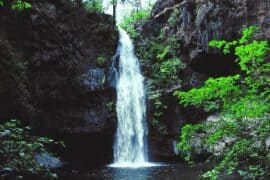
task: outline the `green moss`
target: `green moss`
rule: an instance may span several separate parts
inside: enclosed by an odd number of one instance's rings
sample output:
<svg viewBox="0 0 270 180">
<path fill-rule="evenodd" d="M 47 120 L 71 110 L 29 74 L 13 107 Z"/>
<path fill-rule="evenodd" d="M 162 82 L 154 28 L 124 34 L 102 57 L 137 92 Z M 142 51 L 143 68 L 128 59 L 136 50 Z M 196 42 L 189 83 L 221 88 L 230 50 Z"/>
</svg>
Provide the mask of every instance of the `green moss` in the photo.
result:
<svg viewBox="0 0 270 180">
<path fill-rule="evenodd" d="M 113 112 L 115 106 L 113 101 L 111 101 L 107 103 L 106 106 L 110 112 Z"/>
<path fill-rule="evenodd" d="M 106 64 L 106 58 L 103 56 L 99 56 L 97 59 L 97 63 L 98 67 L 104 67 Z"/>
</svg>

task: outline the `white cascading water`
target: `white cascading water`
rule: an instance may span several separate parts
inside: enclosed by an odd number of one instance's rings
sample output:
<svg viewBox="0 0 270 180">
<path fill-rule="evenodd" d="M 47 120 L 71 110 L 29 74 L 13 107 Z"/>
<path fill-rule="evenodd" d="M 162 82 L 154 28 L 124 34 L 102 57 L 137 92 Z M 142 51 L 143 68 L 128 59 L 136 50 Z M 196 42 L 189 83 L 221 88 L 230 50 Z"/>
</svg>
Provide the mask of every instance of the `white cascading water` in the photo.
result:
<svg viewBox="0 0 270 180">
<path fill-rule="evenodd" d="M 144 86 L 144 78 L 141 72 L 139 61 L 135 55 L 133 44 L 128 34 L 123 29 L 119 28 L 120 37 L 119 41 L 118 52 L 120 56 L 119 61 L 119 70 L 116 88 L 117 94 L 117 99 L 116 108 L 118 124 L 114 146 L 114 163 L 109 166 L 114 167 L 133 168 L 155 166 L 157 165 L 155 164 L 148 163 L 147 146 L 147 126 L 145 118 L 146 110 L 145 98 L 146 94 Z M 131 3 L 137 2 L 138 0 L 125 1 L 117 0 L 116 21 L 118 25 L 121 23 L 125 16 L 129 16 L 131 12 L 135 10 Z M 111 0 L 103 0 L 103 6 L 105 13 L 113 15 Z M 145 9 L 150 9 L 150 4 L 155 2 L 157 0 L 140 0 L 141 7 Z"/>
<path fill-rule="evenodd" d="M 114 165 L 117 166 L 129 167 L 136 166 L 142 166 L 146 165 L 148 160 L 147 152 L 146 134 L 147 136 L 147 128 L 145 120 L 146 107 L 145 102 L 145 97 L 144 78 L 142 74 L 141 74 L 139 61 L 134 54 L 133 45 L 131 40 L 127 33 L 119 27 L 120 37 L 118 50 L 120 54 L 119 65 L 119 75 L 117 83 L 117 100 L 116 107 L 118 123 L 115 142 L 114 147 Z"/>
</svg>

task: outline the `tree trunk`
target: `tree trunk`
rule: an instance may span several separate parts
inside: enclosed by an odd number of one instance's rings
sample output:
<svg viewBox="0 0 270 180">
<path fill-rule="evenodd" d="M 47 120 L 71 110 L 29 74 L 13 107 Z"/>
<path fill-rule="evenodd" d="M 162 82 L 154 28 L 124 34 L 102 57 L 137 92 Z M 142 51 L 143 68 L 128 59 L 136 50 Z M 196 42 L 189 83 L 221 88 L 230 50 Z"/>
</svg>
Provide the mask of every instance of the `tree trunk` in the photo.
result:
<svg viewBox="0 0 270 180">
<path fill-rule="evenodd" d="M 113 0 L 113 19 L 115 25 L 116 23 L 116 12 L 117 0 Z"/>
</svg>

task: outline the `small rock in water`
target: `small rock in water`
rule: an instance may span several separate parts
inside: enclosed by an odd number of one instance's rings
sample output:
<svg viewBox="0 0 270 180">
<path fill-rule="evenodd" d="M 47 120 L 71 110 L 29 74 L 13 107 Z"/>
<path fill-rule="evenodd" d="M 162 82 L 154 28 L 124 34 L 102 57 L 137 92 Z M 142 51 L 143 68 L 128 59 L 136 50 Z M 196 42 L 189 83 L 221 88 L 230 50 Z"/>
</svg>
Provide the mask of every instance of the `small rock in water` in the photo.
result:
<svg viewBox="0 0 270 180">
<path fill-rule="evenodd" d="M 13 172 L 13 169 L 8 167 L 4 168 L 0 171 L 0 173 L 9 173 Z"/>
</svg>

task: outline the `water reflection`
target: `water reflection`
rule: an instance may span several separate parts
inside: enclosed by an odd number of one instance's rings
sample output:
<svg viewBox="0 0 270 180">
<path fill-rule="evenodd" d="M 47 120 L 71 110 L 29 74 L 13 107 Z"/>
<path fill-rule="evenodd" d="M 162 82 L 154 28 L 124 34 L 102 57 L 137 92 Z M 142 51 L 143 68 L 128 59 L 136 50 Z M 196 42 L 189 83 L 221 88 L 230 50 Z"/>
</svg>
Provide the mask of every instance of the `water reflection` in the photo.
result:
<svg viewBox="0 0 270 180">
<path fill-rule="evenodd" d="M 190 167 L 185 164 L 176 164 L 174 165 L 162 166 L 158 166 L 138 168 L 123 168 L 107 167 L 96 169 L 91 169 L 86 172 L 78 171 L 75 173 L 70 172 L 66 172 L 60 175 L 60 179 L 69 180 L 195 180 L 199 179 L 199 175 L 205 167 L 201 165 L 197 165 L 193 167 Z"/>
<path fill-rule="evenodd" d="M 147 180 L 151 179 L 151 175 L 153 174 L 154 169 L 152 168 L 138 168 L 134 169 L 130 168 L 114 168 L 112 169 L 113 175 L 113 180 Z"/>
<path fill-rule="evenodd" d="M 111 180 L 109 179 L 118 180 L 194 180 L 198 179 L 200 173 L 202 169 L 202 167 L 201 166 L 191 167 L 188 166 L 183 164 L 179 164 L 175 165 L 168 165 L 158 166 L 139 168 L 109 168 L 104 171 L 104 173 L 108 175 L 102 179 L 106 179 Z"/>
</svg>

